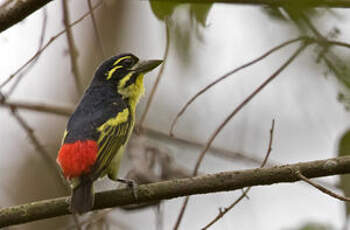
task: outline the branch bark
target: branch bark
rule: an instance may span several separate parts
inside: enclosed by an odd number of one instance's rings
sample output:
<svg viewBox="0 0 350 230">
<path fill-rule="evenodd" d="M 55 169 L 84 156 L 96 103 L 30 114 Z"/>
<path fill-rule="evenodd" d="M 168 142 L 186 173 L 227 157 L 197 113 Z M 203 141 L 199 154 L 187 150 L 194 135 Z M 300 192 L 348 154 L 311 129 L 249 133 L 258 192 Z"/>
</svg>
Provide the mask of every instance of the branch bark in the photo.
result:
<svg viewBox="0 0 350 230">
<path fill-rule="evenodd" d="M 137 189 L 138 196 L 137 201 L 134 197 L 132 189 L 121 189 L 102 192 L 96 194 L 95 210 L 120 206 L 144 202 L 148 202 L 190 195 L 210 193 L 225 191 L 231 191 L 251 186 L 266 185 L 287 182 L 295 182 L 300 180 L 299 172 L 307 178 L 311 178 L 328 176 L 340 174 L 350 173 L 350 156 L 349 156 L 299 163 L 269 168 L 262 168 L 246 170 L 225 172 L 182 179 L 178 179 L 138 186 Z M 0 227 L 2 227 L 29 222 L 42 219 L 61 216 L 70 214 L 69 207 L 70 199 L 68 196 L 54 199 L 41 201 L 0 209 Z"/>
<path fill-rule="evenodd" d="M 20 1 L 12 1 L 12 3 L 8 4 L 7 5 L 0 8 L 0 32 L 1 32 L 21 21 L 34 12 L 44 6 L 48 3 L 52 1 L 52 0 L 24 0 Z"/>
</svg>

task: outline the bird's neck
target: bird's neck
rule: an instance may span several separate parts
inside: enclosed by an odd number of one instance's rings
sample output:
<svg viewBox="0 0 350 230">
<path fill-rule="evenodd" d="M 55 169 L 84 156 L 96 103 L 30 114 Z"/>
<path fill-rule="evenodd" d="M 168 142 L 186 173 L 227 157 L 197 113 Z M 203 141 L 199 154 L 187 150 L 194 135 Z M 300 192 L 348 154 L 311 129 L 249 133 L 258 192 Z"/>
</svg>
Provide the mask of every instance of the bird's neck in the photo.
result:
<svg viewBox="0 0 350 230">
<path fill-rule="evenodd" d="M 126 88 L 120 89 L 118 91 L 122 96 L 123 98 L 127 103 L 130 107 L 130 109 L 134 116 L 136 108 L 136 107 L 141 97 L 143 96 L 144 92 L 144 85 L 143 80 L 144 76 L 142 74 L 140 77 L 139 75 L 135 83 L 131 85 Z"/>
</svg>

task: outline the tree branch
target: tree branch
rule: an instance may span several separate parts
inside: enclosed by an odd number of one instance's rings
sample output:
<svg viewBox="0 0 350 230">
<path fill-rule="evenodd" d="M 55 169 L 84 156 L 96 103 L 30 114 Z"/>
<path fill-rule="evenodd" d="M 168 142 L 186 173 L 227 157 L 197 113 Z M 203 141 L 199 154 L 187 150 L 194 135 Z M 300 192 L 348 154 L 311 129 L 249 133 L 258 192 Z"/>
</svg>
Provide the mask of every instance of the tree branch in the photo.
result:
<svg viewBox="0 0 350 230">
<path fill-rule="evenodd" d="M 189 3 L 199 3 L 203 4 L 204 3 L 222 3 L 239 4 L 262 5 L 277 6 L 275 7 L 282 6 L 291 6 L 296 5 L 294 6 L 313 7 L 330 7 L 345 8 L 349 8 L 350 6 L 350 1 L 348 0 L 152 0 L 155 1 L 164 2 Z"/>
<path fill-rule="evenodd" d="M 10 108 L 15 108 L 32 111 L 42 112 L 52 114 L 65 116 L 69 116 L 73 113 L 74 109 L 72 106 L 63 106 L 53 105 L 42 103 L 33 103 L 29 102 L 13 101 L 11 100 L 7 101 L 1 101 L 0 99 L 0 106 Z"/>
<path fill-rule="evenodd" d="M 121 189 L 102 192 L 96 194 L 96 200 L 94 210 L 114 207 L 144 202 L 147 202 L 197 194 L 211 193 L 225 191 L 231 191 L 251 186 L 268 185 L 285 182 L 295 182 L 300 180 L 299 172 L 307 178 L 311 178 L 328 176 L 340 174 L 350 173 L 350 156 L 349 156 L 299 163 L 269 168 L 262 168 L 246 170 L 224 172 L 182 179 L 178 179 L 137 186 L 138 199 L 136 200 L 131 189 Z M 7 208 L 0 209 L 0 227 L 8 226 L 48 218 L 61 216 L 70 214 L 69 207 L 70 199 L 68 196 L 54 199 L 34 202 Z"/>
<path fill-rule="evenodd" d="M 21 21 L 34 12 L 44 6 L 48 3 L 52 1 L 53 0 L 27 0 L 23 1 L 12 1 L 12 3 L 8 4 L 7 5 L 0 8 L 0 32 L 1 32 Z"/>
</svg>

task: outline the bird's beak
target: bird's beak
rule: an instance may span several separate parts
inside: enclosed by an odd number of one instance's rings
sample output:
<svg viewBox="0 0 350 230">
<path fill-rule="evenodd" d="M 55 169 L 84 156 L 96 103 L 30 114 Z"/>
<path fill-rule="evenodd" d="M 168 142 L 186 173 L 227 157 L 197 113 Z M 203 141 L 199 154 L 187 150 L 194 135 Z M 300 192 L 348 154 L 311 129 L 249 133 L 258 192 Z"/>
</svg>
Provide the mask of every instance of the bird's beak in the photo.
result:
<svg viewBox="0 0 350 230">
<path fill-rule="evenodd" d="M 158 66 L 164 61 L 162 60 L 148 60 L 146 61 L 140 61 L 136 64 L 133 66 L 132 70 L 139 73 L 146 73 L 152 70 Z"/>
</svg>

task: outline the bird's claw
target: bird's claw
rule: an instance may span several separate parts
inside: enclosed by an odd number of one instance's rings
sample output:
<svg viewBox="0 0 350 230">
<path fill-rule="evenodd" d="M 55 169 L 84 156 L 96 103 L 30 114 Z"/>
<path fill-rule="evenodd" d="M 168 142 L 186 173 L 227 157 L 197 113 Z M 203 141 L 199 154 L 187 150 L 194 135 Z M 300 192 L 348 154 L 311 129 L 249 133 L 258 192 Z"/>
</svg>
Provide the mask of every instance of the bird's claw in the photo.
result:
<svg viewBox="0 0 350 230">
<path fill-rule="evenodd" d="M 133 195 L 136 200 L 138 197 L 137 190 L 137 186 L 138 186 L 136 182 L 133 180 L 128 179 L 124 179 L 118 178 L 117 181 L 125 184 L 129 187 L 128 188 L 132 189 Z"/>
</svg>

